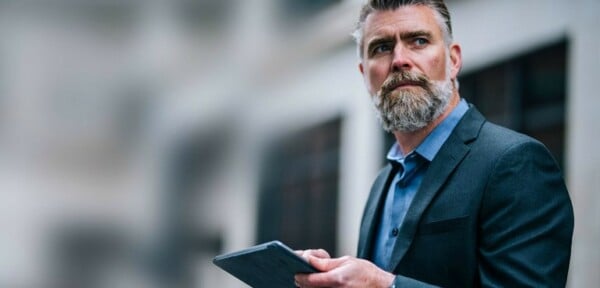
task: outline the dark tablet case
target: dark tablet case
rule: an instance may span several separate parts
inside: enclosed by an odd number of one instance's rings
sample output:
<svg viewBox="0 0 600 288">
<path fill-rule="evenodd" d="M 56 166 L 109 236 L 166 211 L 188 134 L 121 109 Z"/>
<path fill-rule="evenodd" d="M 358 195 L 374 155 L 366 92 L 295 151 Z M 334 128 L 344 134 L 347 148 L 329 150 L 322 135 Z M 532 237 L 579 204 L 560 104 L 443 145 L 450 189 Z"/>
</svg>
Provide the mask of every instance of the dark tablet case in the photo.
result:
<svg viewBox="0 0 600 288">
<path fill-rule="evenodd" d="M 271 241 L 239 251 L 217 256 L 213 259 L 213 263 L 237 278 L 254 288 L 278 288 L 295 287 L 294 282 L 294 275 L 298 273 L 313 273 L 318 271 L 309 264 L 302 258 L 297 255 L 288 247 L 278 241 Z"/>
</svg>

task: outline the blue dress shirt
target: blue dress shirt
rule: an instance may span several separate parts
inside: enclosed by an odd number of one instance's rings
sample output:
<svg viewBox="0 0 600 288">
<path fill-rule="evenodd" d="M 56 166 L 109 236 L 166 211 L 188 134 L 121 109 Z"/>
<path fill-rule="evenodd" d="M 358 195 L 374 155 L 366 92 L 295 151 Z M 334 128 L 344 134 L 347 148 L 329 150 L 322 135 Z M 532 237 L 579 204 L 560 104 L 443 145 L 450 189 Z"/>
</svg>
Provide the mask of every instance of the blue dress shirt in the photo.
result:
<svg viewBox="0 0 600 288">
<path fill-rule="evenodd" d="M 404 156 L 396 143 L 392 146 L 387 155 L 387 159 L 395 166 L 397 167 L 398 171 L 389 187 L 380 221 L 379 230 L 376 236 L 375 245 L 373 252 L 373 260 L 376 265 L 385 270 L 390 271 L 394 268 L 390 266 L 390 260 L 394 245 L 404 218 L 414 197 L 418 190 L 429 165 L 460 120 L 469 108 L 465 100 L 461 99 L 459 103 L 453 110 L 419 145 L 416 149 Z"/>
</svg>

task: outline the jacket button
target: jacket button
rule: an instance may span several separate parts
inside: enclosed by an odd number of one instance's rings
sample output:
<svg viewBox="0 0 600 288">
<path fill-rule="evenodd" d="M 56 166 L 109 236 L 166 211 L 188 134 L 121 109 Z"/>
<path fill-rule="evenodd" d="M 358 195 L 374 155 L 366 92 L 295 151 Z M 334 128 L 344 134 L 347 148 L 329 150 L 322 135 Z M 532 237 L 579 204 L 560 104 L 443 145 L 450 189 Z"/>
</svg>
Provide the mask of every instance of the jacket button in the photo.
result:
<svg viewBox="0 0 600 288">
<path fill-rule="evenodd" d="M 397 228 L 393 228 L 391 232 L 391 235 L 394 237 L 398 236 L 399 232 L 399 229 Z"/>
</svg>

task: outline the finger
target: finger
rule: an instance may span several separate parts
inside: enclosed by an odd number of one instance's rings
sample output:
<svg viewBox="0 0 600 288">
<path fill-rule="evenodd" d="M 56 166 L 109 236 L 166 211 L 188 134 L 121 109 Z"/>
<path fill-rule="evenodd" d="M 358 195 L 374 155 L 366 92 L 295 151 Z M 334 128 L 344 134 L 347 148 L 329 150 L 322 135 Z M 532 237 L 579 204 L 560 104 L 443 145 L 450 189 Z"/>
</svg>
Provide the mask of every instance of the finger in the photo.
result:
<svg viewBox="0 0 600 288">
<path fill-rule="evenodd" d="M 294 277 L 294 283 L 296 287 L 306 287 L 307 285 L 308 280 L 307 279 L 308 274 L 296 274 Z"/>
<path fill-rule="evenodd" d="M 295 274 L 295 283 L 297 287 L 307 288 L 314 287 L 335 287 L 339 283 L 335 280 L 335 276 L 330 272 L 325 272 L 321 273 L 301 274 Z"/>
<path fill-rule="evenodd" d="M 329 271 L 334 269 L 338 267 L 349 259 L 347 256 L 346 256 L 339 258 L 320 258 L 312 256 L 308 256 L 308 262 L 315 268 L 320 271 Z"/>
<path fill-rule="evenodd" d="M 313 256 L 319 258 L 331 258 L 329 254 L 326 250 L 322 249 L 310 249 L 304 251 L 304 255 L 307 257 L 309 256 Z"/>
<path fill-rule="evenodd" d="M 308 251 L 310 250 L 294 250 L 293 252 L 298 256 L 302 258 L 306 261 L 308 262 L 308 257 L 309 253 Z"/>
<path fill-rule="evenodd" d="M 326 250 L 322 249 L 308 249 L 306 250 L 296 250 L 295 253 L 304 258 L 308 261 L 308 257 L 311 256 L 319 258 L 330 258 L 330 256 L 328 252 Z"/>
<path fill-rule="evenodd" d="M 313 253 L 310 255 L 312 255 L 319 258 L 331 258 L 331 257 L 327 251 L 323 249 L 316 249 L 318 250 L 313 250 Z"/>
<path fill-rule="evenodd" d="M 317 286 L 309 280 L 308 276 L 310 275 L 308 274 L 296 274 L 294 278 L 294 283 L 296 287 L 306 288 L 319 287 L 325 287 L 323 286 Z"/>
</svg>

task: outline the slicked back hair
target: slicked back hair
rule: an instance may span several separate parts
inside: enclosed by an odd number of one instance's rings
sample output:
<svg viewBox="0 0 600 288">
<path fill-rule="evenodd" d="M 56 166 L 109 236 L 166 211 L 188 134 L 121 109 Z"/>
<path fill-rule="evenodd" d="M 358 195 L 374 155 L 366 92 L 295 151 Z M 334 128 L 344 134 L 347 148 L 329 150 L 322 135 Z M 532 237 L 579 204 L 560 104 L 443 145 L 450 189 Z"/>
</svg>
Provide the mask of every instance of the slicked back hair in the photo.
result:
<svg viewBox="0 0 600 288">
<path fill-rule="evenodd" d="M 396 9 L 404 6 L 423 5 L 428 7 L 434 10 L 437 21 L 442 31 L 444 39 L 447 45 L 450 45 L 452 41 L 452 30 L 450 14 L 443 0 L 368 0 L 368 2 L 362 7 L 356 28 L 352 35 L 357 44 L 359 56 L 361 59 L 363 55 L 363 40 L 364 24 L 368 15 L 375 11 L 395 10 Z"/>
</svg>

